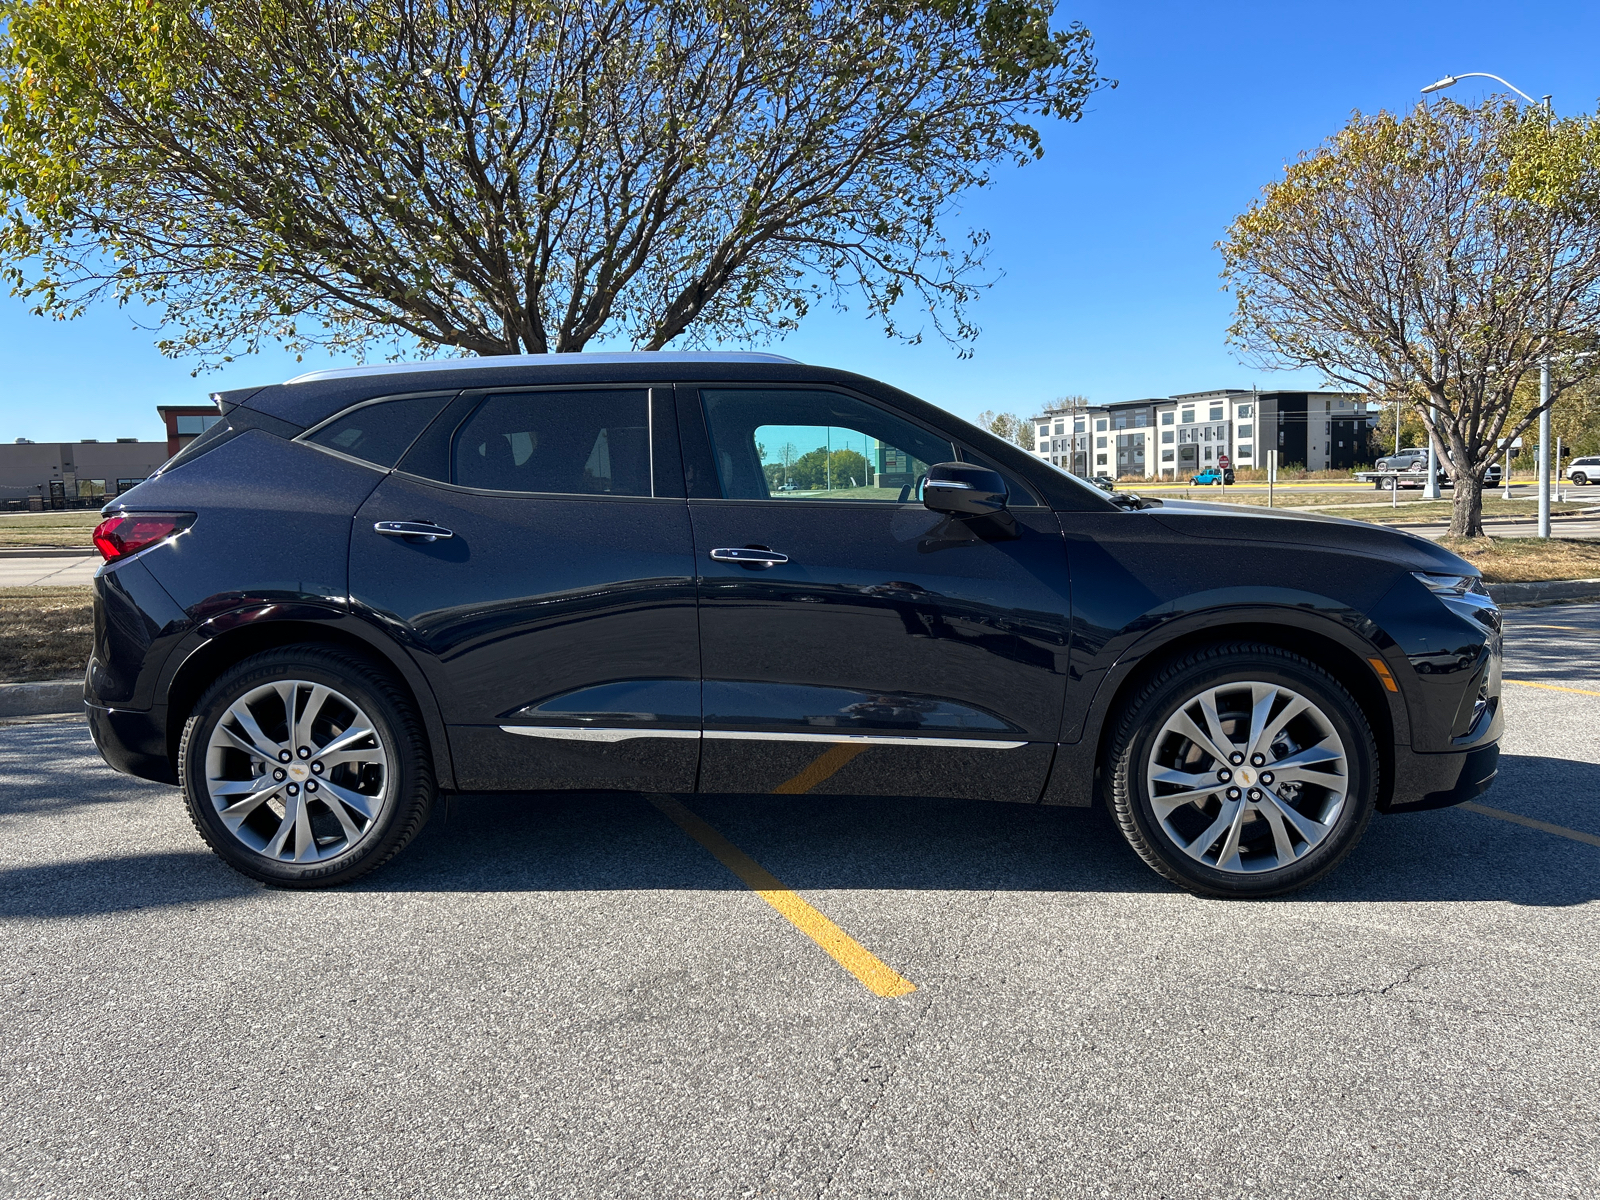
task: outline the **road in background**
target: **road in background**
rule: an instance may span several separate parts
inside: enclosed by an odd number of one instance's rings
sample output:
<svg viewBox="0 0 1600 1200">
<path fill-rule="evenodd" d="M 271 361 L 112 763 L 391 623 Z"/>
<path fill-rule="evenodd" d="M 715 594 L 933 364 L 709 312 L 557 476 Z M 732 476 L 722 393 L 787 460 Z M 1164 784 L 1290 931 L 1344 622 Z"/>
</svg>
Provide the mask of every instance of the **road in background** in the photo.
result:
<svg viewBox="0 0 1600 1200">
<path fill-rule="evenodd" d="M 20 556 L 0 555 L 0 588 L 9 587 L 61 586 L 89 584 L 103 560 L 96 551 L 80 556 Z"/>
</svg>

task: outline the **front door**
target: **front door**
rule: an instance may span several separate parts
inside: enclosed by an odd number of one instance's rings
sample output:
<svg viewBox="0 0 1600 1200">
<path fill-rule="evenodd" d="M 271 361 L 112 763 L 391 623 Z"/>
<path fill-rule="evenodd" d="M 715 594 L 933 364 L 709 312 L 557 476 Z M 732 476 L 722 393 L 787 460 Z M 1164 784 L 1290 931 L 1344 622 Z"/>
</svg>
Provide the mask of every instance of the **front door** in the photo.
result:
<svg viewBox="0 0 1600 1200">
<path fill-rule="evenodd" d="M 1065 549 L 1054 514 L 1021 492 L 1013 495 L 1015 526 L 954 519 L 927 510 L 917 500 L 926 467 L 963 453 L 949 439 L 878 404 L 837 390 L 727 388 L 679 390 L 699 584 L 704 723 L 700 791 L 724 793 L 800 792 L 1035 800 L 1048 773 L 1064 699 L 1068 601 Z"/>
<path fill-rule="evenodd" d="M 666 437 L 660 435 L 649 389 L 566 387 L 465 395 L 435 421 L 359 511 L 352 534 L 351 591 L 355 604 L 407 642 L 431 680 L 447 724 L 459 787 L 490 791 L 590 788 L 690 791 L 694 786 L 699 734 L 699 669 L 691 538 L 668 391 L 655 390 L 656 413 L 667 413 Z M 376 527 L 394 521 L 442 527 L 450 537 L 380 532 Z"/>
</svg>

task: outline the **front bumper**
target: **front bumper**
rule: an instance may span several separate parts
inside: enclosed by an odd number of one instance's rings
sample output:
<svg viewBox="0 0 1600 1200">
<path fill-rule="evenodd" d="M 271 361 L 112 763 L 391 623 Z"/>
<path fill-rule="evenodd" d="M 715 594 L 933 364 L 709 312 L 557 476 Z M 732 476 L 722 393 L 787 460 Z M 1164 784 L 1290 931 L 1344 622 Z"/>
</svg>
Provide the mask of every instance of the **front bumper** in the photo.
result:
<svg viewBox="0 0 1600 1200">
<path fill-rule="evenodd" d="M 1395 785 L 1388 801 L 1381 809 L 1388 813 L 1415 812 L 1452 806 L 1477 797 L 1490 789 L 1498 773 L 1499 745 L 1495 742 L 1468 750 L 1433 753 L 1416 752 L 1405 746 L 1395 747 Z"/>
</svg>

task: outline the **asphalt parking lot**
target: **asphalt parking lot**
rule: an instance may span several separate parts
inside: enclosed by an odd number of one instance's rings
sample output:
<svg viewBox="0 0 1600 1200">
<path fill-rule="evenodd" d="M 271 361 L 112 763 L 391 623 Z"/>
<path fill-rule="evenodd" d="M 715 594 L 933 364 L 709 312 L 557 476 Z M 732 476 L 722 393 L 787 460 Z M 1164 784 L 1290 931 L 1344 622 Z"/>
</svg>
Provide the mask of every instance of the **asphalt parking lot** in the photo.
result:
<svg viewBox="0 0 1600 1200">
<path fill-rule="evenodd" d="M 337 893 L 271 892 L 239 878 L 203 850 L 173 790 L 119 777 L 101 764 L 78 721 L 0 726 L 0 1194 L 13 1196 L 1180 1197 L 1594 1197 L 1600 1190 L 1600 648 L 1600 604 L 1510 610 L 1508 728 L 1500 782 L 1482 803 L 1531 825 L 1464 809 L 1380 820 L 1333 878 L 1284 901 L 1204 902 L 1172 890 L 1143 867 L 1098 812 L 971 804 L 888 804 L 799 796 L 682 798 L 690 810 L 916 990 L 878 996 L 652 803 L 633 797 L 460 799 L 388 870 Z"/>
</svg>

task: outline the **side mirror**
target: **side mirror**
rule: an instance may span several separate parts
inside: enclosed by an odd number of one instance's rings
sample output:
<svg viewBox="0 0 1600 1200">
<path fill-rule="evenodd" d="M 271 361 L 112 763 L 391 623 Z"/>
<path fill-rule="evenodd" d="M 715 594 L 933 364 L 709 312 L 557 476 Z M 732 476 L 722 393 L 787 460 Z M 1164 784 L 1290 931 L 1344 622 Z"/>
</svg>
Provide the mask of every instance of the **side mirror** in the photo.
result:
<svg viewBox="0 0 1600 1200">
<path fill-rule="evenodd" d="M 930 465 L 923 489 L 923 503 L 926 508 L 933 511 L 964 516 L 992 516 L 1006 511 L 1008 489 L 1002 477 L 996 472 L 976 465 L 952 462 Z"/>
</svg>

